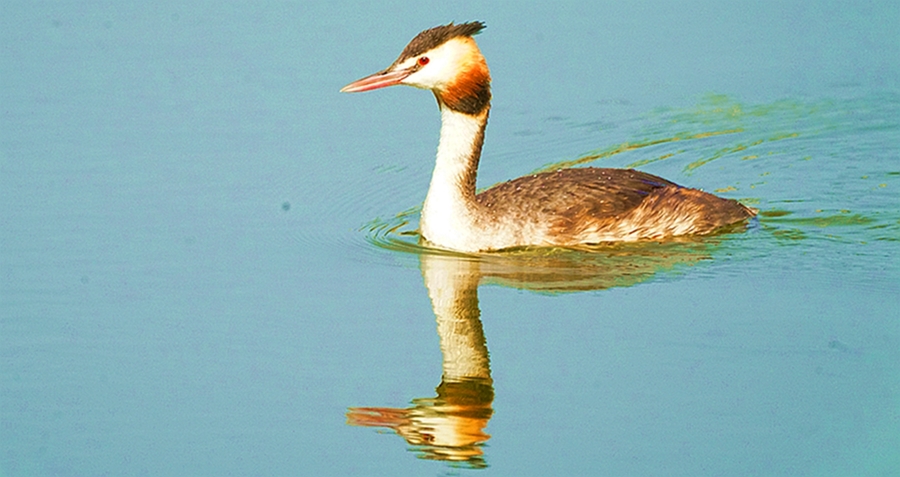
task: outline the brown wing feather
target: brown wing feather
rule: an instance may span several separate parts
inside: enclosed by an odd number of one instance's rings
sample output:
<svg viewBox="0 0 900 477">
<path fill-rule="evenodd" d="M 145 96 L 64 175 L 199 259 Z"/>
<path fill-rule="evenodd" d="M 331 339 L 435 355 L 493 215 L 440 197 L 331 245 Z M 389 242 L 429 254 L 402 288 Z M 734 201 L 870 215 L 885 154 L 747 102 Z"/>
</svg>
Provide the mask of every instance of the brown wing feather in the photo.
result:
<svg viewBox="0 0 900 477">
<path fill-rule="evenodd" d="M 477 201 L 495 217 L 504 217 L 524 223 L 541 222 L 550 225 L 563 243 L 569 238 L 577 243 L 585 233 L 603 233 L 608 230 L 619 234 L 652 238 L 683 233 L 707 233 L 719 227 L 744 220 L 755 215 L 754 211 L 733 200 L 721 198 L 695 189 L 685 188 L 658 176 L 630 169 L 586 168 L 573 168 L 526 176 L 497 185 L 477 195 Z M 628 230 L 620 229 L 627 223 Z"/>
<path fill-rule="evenodd" d="M 477 195 L 477 200 L 484 206 L 501 215 L 520 211 L 531 216 L 537 215 L 554 216 L 587 213 L 596 217 L 621 215 L 635 208 L 654 191 L 676 184 L 657 176 L 629 169 L 589 168 L 572 168 L 521 177 L 495 186 Z"/>
</svg>

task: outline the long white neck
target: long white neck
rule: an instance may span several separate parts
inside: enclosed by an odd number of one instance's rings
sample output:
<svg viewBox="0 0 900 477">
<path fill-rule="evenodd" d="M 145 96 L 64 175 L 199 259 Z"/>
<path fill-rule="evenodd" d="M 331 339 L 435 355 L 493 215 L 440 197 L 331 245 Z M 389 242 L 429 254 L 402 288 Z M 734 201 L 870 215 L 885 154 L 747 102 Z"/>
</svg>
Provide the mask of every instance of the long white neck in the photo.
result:
<svg viewBox="0 0 900 477">
<path fill-rule="evenodd" d="M 475 199 L 476 176 L 488 115 L 488 108 L 476 115 L 461 113 L 442 105 L 441 110 L 442 125 L 435 166 L 429 190 L 425 200 L 421 216 L 420 227 L 422 235 L 431 243 L 444 248 L 463 250 L 467 237 L 474 233 L 475 215 L 478 205 Z"/>
</svg>

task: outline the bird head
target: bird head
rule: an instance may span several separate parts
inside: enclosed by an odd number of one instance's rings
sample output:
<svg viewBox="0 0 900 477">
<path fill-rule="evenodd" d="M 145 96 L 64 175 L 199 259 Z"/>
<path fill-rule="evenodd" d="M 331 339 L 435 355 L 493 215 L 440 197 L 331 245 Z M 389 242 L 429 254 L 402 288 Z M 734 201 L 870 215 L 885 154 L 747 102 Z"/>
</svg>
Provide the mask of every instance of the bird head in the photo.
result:
<svg viewBox="0 0 900 477">
<path fill-rule="evenodd" d="M 473 37 L 486 26 L 480 21 L 439 26 L 421 32 L 406 46 L 397 59 L 388 68 L 353 82 L 342 88 L 341 92 L 363 92 L 395 85 L 407 85 L 433 91 L 441 105 L 468 114 L 480 113 L 490 102 L 490 76 L 486 62 Z"/>
</svg>

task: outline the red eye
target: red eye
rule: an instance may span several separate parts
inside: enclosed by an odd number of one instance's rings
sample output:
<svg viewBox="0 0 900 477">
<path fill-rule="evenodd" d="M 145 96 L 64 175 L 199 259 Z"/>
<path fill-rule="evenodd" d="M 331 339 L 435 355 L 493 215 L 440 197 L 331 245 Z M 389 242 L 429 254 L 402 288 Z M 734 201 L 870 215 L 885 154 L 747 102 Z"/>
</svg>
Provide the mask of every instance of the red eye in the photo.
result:
<svg viewBox="0 0 900 477">
<path fill-rule="evenodd" d="M 420 57 L 417 62 L 419 66 L 424 66 L 428 64 L 430 60 L 429 59 L 427 56 L 422 56 L 424 57 Z"/>
</svg>

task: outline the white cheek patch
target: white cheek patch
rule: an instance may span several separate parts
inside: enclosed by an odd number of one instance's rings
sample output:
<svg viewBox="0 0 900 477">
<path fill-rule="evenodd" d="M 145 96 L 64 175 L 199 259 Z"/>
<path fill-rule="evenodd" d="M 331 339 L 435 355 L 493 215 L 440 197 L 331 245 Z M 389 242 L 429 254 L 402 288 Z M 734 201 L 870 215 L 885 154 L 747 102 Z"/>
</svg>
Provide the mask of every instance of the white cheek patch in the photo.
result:
<svg viewBox="0 0 900 477">
<path fill-rule="evenodd" d="M 401 83 L 425 89 L 440 89 L 452 81 L 458 73 L 461 61 L 468 53 L 470 46 L 462 40 L 453 39 L 417 57 L 410 58 L 401 63 L 397 68 L 413 68 L 420 57 L 427 57 L 430 61 L 414 73 L 405 78 Z"/>
</svg>

